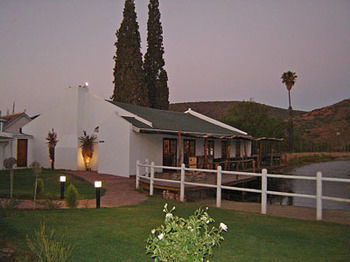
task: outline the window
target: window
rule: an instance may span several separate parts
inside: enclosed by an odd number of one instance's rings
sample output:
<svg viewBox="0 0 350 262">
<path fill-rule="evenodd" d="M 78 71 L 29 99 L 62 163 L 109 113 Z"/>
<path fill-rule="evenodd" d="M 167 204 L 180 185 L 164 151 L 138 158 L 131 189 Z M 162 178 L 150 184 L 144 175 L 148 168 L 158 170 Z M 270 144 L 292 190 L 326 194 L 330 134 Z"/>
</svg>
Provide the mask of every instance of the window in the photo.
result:
<svg viewBox="0 0 350 262">
<path fill-rule="evenodd" d="M 206 155 L 209 157 L 213 157 L 214 159 L 214 144 L 215 144 L 213 140 L 208 140 L 207 143 L 207 148 L 205 148 L 206 151 Z"/>
<path fill-rule="evenodd" d="M 166 166 L 176 166 L 177 164 L 177 139 L 174 139 L 164 138 L 163 143 L 163 165 Z"/>
</svg>

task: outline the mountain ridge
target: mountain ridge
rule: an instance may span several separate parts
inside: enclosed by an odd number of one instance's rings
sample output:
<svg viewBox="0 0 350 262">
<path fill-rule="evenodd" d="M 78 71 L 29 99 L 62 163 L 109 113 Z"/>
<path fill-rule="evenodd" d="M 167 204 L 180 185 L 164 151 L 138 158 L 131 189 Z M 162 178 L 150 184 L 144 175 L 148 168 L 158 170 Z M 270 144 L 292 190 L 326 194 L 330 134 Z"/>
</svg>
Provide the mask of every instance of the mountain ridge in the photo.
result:
<svg viewBox="0 0 350 262">
<path fill-rule="evenodd" d="M 293 116 L 295 129 L 299 132 L 300 136 L 304 140 L 303 143 L 306 143 L 305 148 L 310 151 L 319 150 L 331 151 L 332 150 L 339 151 L 350 150 L 350 97 L 349 99 L 345 99 L 334 104 L 309 111 L 293 110 Z M 190 108 L 198 112 L 219 120 L 224 116 L 228 108 L 242 101 L 202 101 L 198 102 L 192 102 L 174 103 L 170 104 L 169 109 L 173 111 L 178 111 L 183 112 Z M 288 109 L 286 109 L 259 103 L 267 108 L 268 115 L 274 117 L 279 116 L 286 122 L 288 119 Z"/>
</svg>

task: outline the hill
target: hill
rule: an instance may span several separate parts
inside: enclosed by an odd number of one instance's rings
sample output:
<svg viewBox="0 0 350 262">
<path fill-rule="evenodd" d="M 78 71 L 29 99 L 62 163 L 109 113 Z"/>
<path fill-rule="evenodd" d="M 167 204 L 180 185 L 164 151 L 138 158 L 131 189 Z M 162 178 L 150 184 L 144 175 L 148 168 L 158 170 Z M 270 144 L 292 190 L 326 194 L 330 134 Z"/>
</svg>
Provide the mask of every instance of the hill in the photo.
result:
<svg viewBox="0 0 350 262">
<path fill-rule="evenodd" d="M 170 110 L 175 111 L 183 112 L 190 108 L 200 113 L 204 114 L 213 118 L 218 119 L 222 118 L 225 114 L 228 108 L 240 102 L 241 101 L 207 101 L 205 102 L 194 102 L 176 103 L 170 104 Z M 279 116 L 283 118 L 283 119 L 287 119 L 288 115 L 288 110 L 286 109 L 271 106 L 263 104 L 262 105 L 267 108 L 267 111 L 270 116 Z M 306 112 L 304 111 L 294 111 L 296 115 L 300 115 Z"/>
<path fill-rule="evenodd" d="M 299 111 L 294 111 L 294 117 L 295 129 L 299 136 L 298 142 L 300 151 L 332 151 L 336 150 L 341 151 L 345 150 L 350 151 L 350 99 L 346 99 L 333 105 L 310 111 L 311 112 Z M 222 118 L 226 112 L 228 108 L 238 103 L 238 101 L 209 101 L 207 102 L 198 102 L 176 103 L 170 105 L 170 110 L 183 112 L 190 108 L 196 111 L 204 114 L 216 119 Z M 270 116 L 281 116 L 286 122 L 288 118 L 288 110 L 267 105 L 262 105 L 267 107 L 267 111 Z"/>
<path fill-rule="evenodd" d="M 350 99 L 347 99 L 333 105 L 325 107 L 301 114 L 296 116 L 294 120 L 296 129 L 297 128 L 301 131 L 301 135 L 305 140 L 313 142 L 313 144 L 321 146 L 321 149 L 326 150 L 337 150 L 342 151 L 345 149 L 350 150 Z"/>
</svg>

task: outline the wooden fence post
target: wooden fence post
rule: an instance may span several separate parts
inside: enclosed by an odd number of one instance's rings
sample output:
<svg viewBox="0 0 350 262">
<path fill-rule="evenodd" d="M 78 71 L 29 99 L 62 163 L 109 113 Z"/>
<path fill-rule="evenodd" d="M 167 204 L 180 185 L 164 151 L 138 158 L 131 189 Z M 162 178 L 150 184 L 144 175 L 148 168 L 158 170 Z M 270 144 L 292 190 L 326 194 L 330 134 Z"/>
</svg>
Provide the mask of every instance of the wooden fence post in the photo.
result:
<svg viewBox="0 0 350 262">
<path fill-rule="evenodd" d="M 183 162 L 181 165 L 181 169 L 180 186 L 180 201 L 183 202 L 184 202 L 185 188 L 184 184 L 185 176 L 185 165 Z"/>
<path fill-rule="evenodd" d="M 262 169 L 261 184 L 261 212 L 262 214 L 266 214 L 267 210 L 267 171 L 266 169 Z"/>
<path fill-rule="evenodd" d="M 140 162 L 141 161 L 137 160 L 136 165 L 136 189 L 139 189 L 139 183 L 140 169 Z"/>
<path fill-rule="evenodd" d="M 150 186 L 150 196 L 153 196 L 154 190 L 153 186 L 154 182 L 153 180 L 154 178 L 154 162 L 151 162 L 151 171 Z"/>
<path fill-rule="evenodd" d="M 322 220 L 322 174 L 320 171 L 316 173 L 316 219 L 318 220 Z"/>
<path fill-rule="evenodd" d="M 216 207 L 221 207 L 221 192 L 222 176 L 222 167 L 220 166 L 218 166 L 217 171 L 217 186 L 216 203 Z"/>
</svg>

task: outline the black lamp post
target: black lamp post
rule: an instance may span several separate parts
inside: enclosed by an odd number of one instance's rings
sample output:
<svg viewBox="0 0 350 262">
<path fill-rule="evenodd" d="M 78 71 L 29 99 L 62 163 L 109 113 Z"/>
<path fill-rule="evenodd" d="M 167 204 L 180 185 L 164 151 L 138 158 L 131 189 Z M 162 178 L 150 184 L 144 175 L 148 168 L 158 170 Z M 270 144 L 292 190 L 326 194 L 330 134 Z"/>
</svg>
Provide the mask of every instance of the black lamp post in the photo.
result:
<svg viewBox="0 0 350 262">
<path fill-rule="evenodd" d="M 64 189 L 66 180 L 66 176 L 60 176 L 60 177 L 59 181 L 60 179 L 61 188 L 61 192 L 60 199 L 63 200 L 64 198 Z"/>
<path fill-rule="evenodd" d="M 100 208 L 100 189 L 102 186 L 102 181 L 96 181 L 94 182 L 94 186 L 96 189 L 96 208 Z"/>
</svg>

